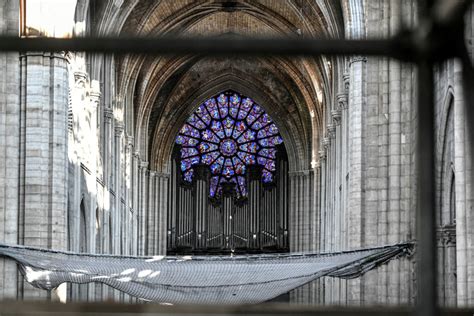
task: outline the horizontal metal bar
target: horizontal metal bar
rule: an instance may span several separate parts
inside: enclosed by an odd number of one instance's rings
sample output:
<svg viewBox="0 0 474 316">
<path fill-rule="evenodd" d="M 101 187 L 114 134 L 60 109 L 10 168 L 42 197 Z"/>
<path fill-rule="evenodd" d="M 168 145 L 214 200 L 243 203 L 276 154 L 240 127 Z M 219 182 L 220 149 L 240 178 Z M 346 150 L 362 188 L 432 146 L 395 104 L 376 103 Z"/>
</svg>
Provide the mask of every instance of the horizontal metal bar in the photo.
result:
<svg viewBox="0 0 474 316">
<path fill-rule="evenodd" d="M 223 315 L 286 315 L 290 316 L 297 315 L 329 315 L 333 316 L 340 315 L 349 316 L 365 315 L 363 316 L 376 315 L 386 316 L 405 315 L 413 315 L 415 310 L 411 307 L 357 307 L 330 307 L 312 306 L 271 303 L 258 305 L 236 306 L 209 305 L 183 306 L 167 306 L 156 304 L 120 304 L 111 302 L 93 303 L 79 303 L 71 302 L 64 304 L 56 302 L 14 301 L 8 302 L 0 302 L 0 310 L 6 315 L 97 315 L 99 314 L 130 315 L 212 315 L 216 316 Z M 474 309 L 441 309 L 441 315 L 460 315 L 472 316 Z"/>
<path fill-rule="evenodd" d="M 88 37 L 67 39 L 51 38 L 31 38 L 9 37 L 2 36 L 0 40 L 0 51 L 42 51 L 49 52 L 72 51 L 112 53 L 123 54 L 127 53 L 138 54 L 180 54 L 231 55 L 280 55 L 293 56 L 306 55 L 311 56 L 324 54 L 331 55 L 382 55 L 396 58 L 400 58 L 406 55 L 401 48 L 401 41 L 396 38 L 392 39 L 357 40 L 330 39 L 286 38 L 247 38 L 243 39 L 229 38 L 205 38 L 137 37 L 123 37 L 109 38 Z"/>
</svg>

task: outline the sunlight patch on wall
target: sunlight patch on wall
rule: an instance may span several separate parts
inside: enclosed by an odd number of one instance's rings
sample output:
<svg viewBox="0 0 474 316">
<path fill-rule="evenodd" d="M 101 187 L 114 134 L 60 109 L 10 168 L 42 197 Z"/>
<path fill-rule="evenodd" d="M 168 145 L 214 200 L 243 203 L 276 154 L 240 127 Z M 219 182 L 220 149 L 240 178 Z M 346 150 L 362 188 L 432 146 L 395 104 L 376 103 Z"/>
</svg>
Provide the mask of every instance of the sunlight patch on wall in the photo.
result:
<svg viewBox="0 0 474 316">
<path fill-rule="evenodd" d="M 35 37 L 33 36 L 64 38 L 72 37 L 74 26 L 74 19 L 77 0 L 23 0 L 21 9 L 22 21 L 22 35 L 26 36 Z"/>
</svg>

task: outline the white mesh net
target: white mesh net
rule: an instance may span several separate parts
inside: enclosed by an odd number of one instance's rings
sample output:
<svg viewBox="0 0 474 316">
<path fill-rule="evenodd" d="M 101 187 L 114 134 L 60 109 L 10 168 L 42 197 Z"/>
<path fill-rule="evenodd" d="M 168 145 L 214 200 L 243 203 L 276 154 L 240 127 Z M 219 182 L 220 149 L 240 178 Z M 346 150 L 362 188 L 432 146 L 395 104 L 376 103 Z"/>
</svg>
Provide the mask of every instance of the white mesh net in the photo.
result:
<svg viewBox="0 0 474 316">
<path fill-rule="evenodd" d="M 269 300 L 318 278 L 324 276 L 347 278 L 355 278 L 369 270 L 394 258 L 409 253 L 414 246 L 410 243 L 345 252 L 321 254 L 309 253 L 274 254 L 239 256 L 134 257 L 126 256 L 83 254 L 20 246 L 0 245 L 0 256 L 8 257 L 17 261 L 26 280 L 34 286 L 44 289 L 52 289 L 64 282 L 82 283 L 97 282 L 103 283 L 140 299 L 164 303 L 183 304 L 230 304 L 259 303 Z"/>
</svg>

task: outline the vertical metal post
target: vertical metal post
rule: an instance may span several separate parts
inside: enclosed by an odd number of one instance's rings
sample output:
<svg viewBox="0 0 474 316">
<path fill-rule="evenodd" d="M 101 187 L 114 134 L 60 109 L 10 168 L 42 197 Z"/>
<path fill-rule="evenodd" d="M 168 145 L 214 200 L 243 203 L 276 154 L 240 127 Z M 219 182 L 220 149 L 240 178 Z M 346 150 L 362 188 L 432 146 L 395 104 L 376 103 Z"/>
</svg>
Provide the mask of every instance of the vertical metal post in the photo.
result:
<svg viewBox="0 0 474 316">
<path fill-rule="evenodd" d="M 434 316 L 438 315 L 438 310 L 436 300 L 436 256 L 435 213 L 434 156 L 435 151 L 434 144 L 434 100 L 433 63 L 428 60 L 424 59 L 419 61 L 418 66 L 418 80 L 417 143 L 418 193 L 417 216 L 418 262 L 418 295 L 417 314 L 424 316 Z"/>
</svg>

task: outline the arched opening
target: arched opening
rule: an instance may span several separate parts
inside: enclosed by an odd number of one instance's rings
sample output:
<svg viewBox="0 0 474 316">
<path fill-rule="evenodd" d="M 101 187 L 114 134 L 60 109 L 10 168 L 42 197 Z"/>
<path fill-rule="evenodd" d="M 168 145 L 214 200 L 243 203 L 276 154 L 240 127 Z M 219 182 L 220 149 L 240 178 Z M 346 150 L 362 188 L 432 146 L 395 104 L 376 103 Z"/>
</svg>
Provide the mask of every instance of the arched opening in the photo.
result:
<svg viewBox="0 0 474 316">
<path fill-rule="evenodd" d="M 171 254 L 208 253 L 243 253 L 288 251 L 288 157 L 277 126 L 263 108 L 251 99 L 230 89 L 204 101 L 188 119 L 177 136 L 172 158 L 171 197 L 168 219 L 168 231 L 167 252 Z"/>
</svg>

